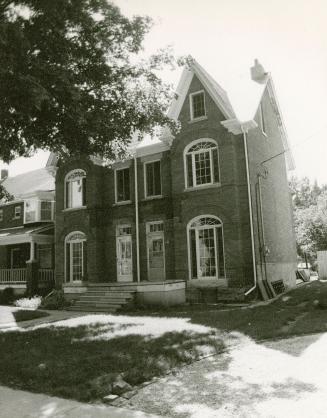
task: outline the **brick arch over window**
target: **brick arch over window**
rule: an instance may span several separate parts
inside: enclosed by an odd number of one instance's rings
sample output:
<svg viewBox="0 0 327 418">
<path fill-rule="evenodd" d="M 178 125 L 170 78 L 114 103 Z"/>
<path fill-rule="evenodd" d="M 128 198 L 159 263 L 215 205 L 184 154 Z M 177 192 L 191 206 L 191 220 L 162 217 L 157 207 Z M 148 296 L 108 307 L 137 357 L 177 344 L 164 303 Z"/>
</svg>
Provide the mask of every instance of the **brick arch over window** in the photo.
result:
<svg viewBox="0 0 327 418">
<path fill-rule="evenodd" d="M 223 225 L 221 220 L 215 216 L 211 215 L 200 215 L 189 222 L 187 226 L 188 257 L 189 261 L 189 279 L 218 279 L 225 278 L 225 265 L 224 248 Z"/>
<path fill-rule="evenodd" d="M 201 138 L 203 139 L 198 139 L 190 143 L 184 150 L 184 164 L 185 184 L 185 188 L 191 188 L 200 187 L 212 184 L 217 184 L 220 182 L 219 157 L 218 146 L 215 140 L 208 138 Z"/>
<path fill-rule="evenodd" d="M 86 279 L 87 265 L 87 249 L 86 251 L 87 240 L 86 236 L 83 232 L 79 231 L 73 231 L 67 235 L 64 242 L 65 250 L 65 281 L 67 282 L 76 283 L 81 282 Z"/>
<path fill-rule="evenodd" d="M 74 169 L 68 173 L 65 177 L 65 208 L 69 209 L 70 208 L 76 208 L 86 206 L 86 174 L 85 170 L 81 169 Z"/>
</svg>

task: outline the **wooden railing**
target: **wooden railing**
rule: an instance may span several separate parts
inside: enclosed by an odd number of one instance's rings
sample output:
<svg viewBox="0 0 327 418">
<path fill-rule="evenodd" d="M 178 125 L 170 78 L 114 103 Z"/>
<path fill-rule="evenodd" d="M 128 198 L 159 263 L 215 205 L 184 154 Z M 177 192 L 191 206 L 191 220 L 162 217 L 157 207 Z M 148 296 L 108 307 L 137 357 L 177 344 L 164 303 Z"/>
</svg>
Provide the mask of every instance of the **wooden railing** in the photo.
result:
<svg viewBox="0 0 327 418">
<path fill-rule="evenodd" d="M 0 284 L 5 283 L 26 283 L 27 278 L 26 269 L 24 268 L 15 268 L 11 269 L 0 269 Z"/>
<path fill-rule="evenodd" d="M 39 269 L 38 272 L 38 278 L 39 282 L 52 282 L 54 279 L 54 270 L 52 269 Z"/>
</svg>

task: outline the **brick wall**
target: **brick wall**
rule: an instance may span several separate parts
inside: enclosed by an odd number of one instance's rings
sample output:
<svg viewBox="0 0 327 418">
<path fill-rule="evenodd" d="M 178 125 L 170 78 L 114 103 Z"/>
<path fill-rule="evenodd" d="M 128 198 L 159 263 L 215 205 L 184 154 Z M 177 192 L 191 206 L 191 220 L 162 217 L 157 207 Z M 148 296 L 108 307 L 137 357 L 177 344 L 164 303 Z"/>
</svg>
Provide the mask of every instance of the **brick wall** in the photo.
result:
<svg viewBox="0 0 327 418">
<path fill-rule="evenodd" d="M 0 207 L 3 211 L 3 221 L 0 221 L 0 229 L 12 228 L 16 227 L 23 226 L 24 214 L 24 203 L 22 202 L 11 202 L 13 203 L 8 203 L 4 205 L 1 205 Z M 15 216 L 15 207 L 18 207 L 17 206 L 21 208 L 21 213 L 20 217 L 16 219 Z"/>
</svg>

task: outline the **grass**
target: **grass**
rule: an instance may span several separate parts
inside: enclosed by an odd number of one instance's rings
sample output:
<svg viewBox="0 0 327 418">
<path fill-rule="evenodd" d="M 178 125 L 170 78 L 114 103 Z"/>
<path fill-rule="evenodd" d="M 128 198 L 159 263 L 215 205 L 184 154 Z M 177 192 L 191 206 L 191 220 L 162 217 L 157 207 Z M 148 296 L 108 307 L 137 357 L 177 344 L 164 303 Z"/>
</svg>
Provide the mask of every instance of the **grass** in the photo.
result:
<svg viewBox="0 0 327 418">
<path fill-rule="evenodd" d="M 211 353 L 219 353 L 226 348 L 220 331 L 238 331 L 251 337 L 256 340 L 316 332 L 327 330 L 327 283 L 314 282 L 294 290 L 268 305 L 229 310 L 211 308 L 182 306 L 170 310 L 144 311 L 134 312 L 139 316 L 190 318 L 191 323 L 204 325 L 215 329 L 205 334 L 184 331 L 166 332 L 156 337 L 145 335 L 135 335 L 127 333 L 111 339 L 91 339 L 103 334 L 103 325 L 97 324 L 69 328 L 59 327 L 48 327 L 23 332 L 13 331 L 0 334 L 1 355 L 0 360 L 0 384 L 16 388 L 84 401 L 96 401 L 110 393 L 111 384 L 118 374 L 122 375 L 125 381 L 132 385 L 138 385 L 155 377 L 164 375 L 168 371 L 199 359 L 209 347 Z M 114 329 L 114 324 L 106 324 L 105 333 Z M 129 325 L 120 324 L 121 329 L 128 329 Z M 129 313 L 131 321 L 133 314 Z"/>
<path fill-rule="evenodd" d="M 168 333 L 159 338 L 150 339 L 143 336 L 133 335 L 117 338 L 107 341 L 85 341 L 81 340 L 88 333 L 86 327 L 74 328 L 44 328 L 24 333 L 12 332 L 0 334 L 1 355 L 0 360 L 0 382 L 5 385 L 26 390 L 85 401 L 95 401 L 110 393 L 108 387 L 118 374 L 122 374 L 125 380 L 133 386 L 149 380 L 155 376 L 161 376 L 171 369 L 191 362 L 199 358 L 202 352 L 201 347 L 210 345 L 218 354 L 223 348 L 223 341 L 200 335 L 191 335 L 187 333 Z"/>
<path fill-rule="evenodd" d="M 20 322 L 34 319 L 48 316 L 50 315 L 46 312 L 37 310 L 29 310 L 19 309 L 21 310 L 14 311 L 13 314 L 14 317 L 16 322 Z"/>
<path fill-rule="evenodd" d="M 316 332 L 322 332 L 327 331 L 327 283 L 323 282 L 315 281 L 297 288 L 277 299 L 272 303 L 265 305 L 232 309 L 226 310 L 226 306 L 210 307 L 200 305 L 177 307 L 170 309 L 157 310 L 152 312 L 151 315 L 158 316 L 186 317 L 191 319 L 191 323 L 204 325 L 212 327 L 222 331 L 238 331 L 251 337 L 256 340 L 306 334 Z M 149 315 L 149 312 L 140 310 L 127 314 Z"/>
</svg>

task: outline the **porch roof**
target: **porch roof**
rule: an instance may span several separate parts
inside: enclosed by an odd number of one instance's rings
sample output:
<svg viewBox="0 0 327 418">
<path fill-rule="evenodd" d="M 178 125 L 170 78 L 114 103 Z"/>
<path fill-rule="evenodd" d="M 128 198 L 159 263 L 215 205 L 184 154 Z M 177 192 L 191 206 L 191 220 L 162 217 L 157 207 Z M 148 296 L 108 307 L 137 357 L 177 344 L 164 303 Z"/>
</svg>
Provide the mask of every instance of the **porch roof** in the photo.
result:
<svg viewBox="0 0 327 418">
<path fill-rule="evenodd" d="M 54 225 L 44 225 L 42 226 L 38 226 L 20 227 L 13 229 L 4 229 L 0 231 L 0 246 L 7 245 L 33 242 L 39 244 L 46 244 L 54 242 Z"/>
</svg>

